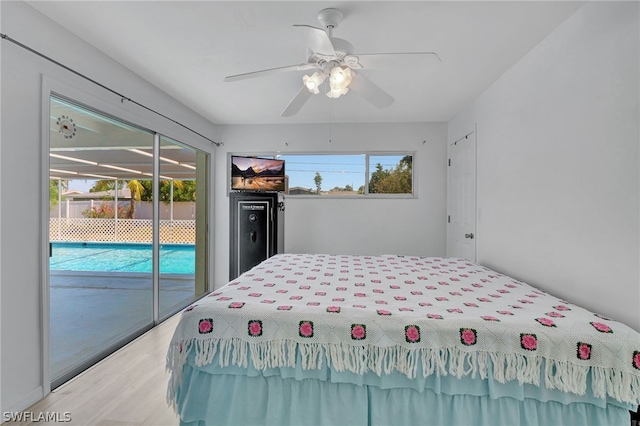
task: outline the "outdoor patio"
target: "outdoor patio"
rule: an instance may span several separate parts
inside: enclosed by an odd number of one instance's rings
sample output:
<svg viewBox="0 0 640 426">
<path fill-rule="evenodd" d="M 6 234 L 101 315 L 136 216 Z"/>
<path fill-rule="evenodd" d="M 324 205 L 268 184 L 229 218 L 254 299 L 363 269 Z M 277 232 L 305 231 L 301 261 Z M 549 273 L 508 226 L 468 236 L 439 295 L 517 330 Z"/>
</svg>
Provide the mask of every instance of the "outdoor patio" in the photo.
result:
<svg viewBox="0 0 640 426">
<path fill-rule="evenodd" d="M 52 377 L 56 377 L 129 335 L 138 329 L 152 322 L 152 288 L 151 273 L 119 273 L 50 271 L 50 317 L 51 365 Z M 163 274 L 160 278 L 160 314 L 161 318 L 182 308 L 194 298 L 194 275 Z"/>
</svg>

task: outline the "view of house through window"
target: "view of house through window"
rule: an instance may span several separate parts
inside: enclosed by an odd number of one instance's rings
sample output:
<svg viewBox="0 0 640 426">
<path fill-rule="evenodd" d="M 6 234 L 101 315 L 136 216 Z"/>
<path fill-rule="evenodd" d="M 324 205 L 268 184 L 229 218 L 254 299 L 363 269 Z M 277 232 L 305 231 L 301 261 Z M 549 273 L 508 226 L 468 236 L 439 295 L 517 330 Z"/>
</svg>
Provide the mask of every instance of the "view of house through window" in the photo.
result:
<svg viewBox="0 0 640 426">
<path fill-rule="evenodd" d="M 293 195 L 344 195 L 363 196 L 377 194 L 413 194 L 413 154 L 286 154 L 277 157 L 285 160 L 285 169 L 288 180 L 288 194 Z"/>
<path fill-rule="evenodd" d="M 49 201 L 49 231 L 50 355 L 52 388 L 62 383 L 142 333 L 164 318 L 185 307 L 206 291 L 207 153 L 53 95 L 50 100 Z M 159 162 L 158 199 L 154 200 L 154 164 Z M 158 229 L 159 241 L 154 245 L 154 228 Z M 158 217 L 154 218 L 154 203 L 158 204 Z M 154 250 L 158 251 L 159 262 L 154 262 Z M 154 270 L 159 282 L 154 286 Z"/>
</svg>

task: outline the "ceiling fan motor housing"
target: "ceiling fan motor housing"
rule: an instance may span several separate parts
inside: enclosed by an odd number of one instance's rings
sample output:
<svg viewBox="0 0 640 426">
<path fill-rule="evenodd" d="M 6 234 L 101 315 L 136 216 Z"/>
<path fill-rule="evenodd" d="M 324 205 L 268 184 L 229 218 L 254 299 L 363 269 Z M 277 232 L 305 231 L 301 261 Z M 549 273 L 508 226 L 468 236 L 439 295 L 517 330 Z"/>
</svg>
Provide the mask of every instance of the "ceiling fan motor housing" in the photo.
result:
<svg viewBox="0 0 640 426">
<path fill-rule="evenodd" d="M 331 8 L 321 10 L 318 14 L 318 19 L 324 29 L 333 29 L 337 27 L 343 20 L 344 16 L 339 10 Z"/>
<path fill-rule="evenodd" d="M 313 63 L 321 63 L 328 62 L 336 60 L 342 62 L 345 57 L 353 53 L 353 45 L 347 41 L 343 39 L 337 38 L 330 38 L 331 42 L 333 45 L 335 52 L 335 56 L 331 55 L 325 55 L 313 52 L 310 48 L 307 48 L 308 62 Z"/>
</svg>

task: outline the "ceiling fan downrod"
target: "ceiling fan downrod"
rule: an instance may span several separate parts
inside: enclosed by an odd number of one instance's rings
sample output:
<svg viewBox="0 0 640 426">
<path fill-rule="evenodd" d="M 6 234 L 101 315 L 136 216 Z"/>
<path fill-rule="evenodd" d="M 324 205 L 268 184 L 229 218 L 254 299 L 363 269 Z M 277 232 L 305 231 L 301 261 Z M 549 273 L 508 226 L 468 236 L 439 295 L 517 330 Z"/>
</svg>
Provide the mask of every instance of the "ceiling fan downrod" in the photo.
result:
<svg viewBox="0 0 640 426">
<path fill-rule="evenodd" d="M 332 37 L 332 31 L 343 21 L 344 15 L 339 10 L 331 8 L 327 8 L 320 11 L 317 16 L 320 23 L 327 33 L 330 38 Z"/>
</svg>

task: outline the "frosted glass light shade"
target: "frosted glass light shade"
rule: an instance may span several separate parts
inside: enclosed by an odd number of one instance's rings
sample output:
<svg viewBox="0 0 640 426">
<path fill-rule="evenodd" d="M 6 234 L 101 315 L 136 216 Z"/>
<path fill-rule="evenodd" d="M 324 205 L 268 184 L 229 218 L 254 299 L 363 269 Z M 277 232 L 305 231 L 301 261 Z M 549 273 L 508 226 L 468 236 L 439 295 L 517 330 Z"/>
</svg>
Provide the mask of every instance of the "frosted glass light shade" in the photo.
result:
<svg viewBox="0 0 640 426">
<path fill-rule="evenodd" d="M 337 66 L 332 69 L 330 73 L 329 80 L 331 90 L 326 95 L 331 98 L 336 98 L 347 93 L 349 89 L 348 87 L 354 75 L 352 71 L 349 67 L 343 67 Z"/>
<path fill-rule="evenodd" d="M 303 82 L 305 86 L 311 93 L 315 94 L 319 94 L 319 86 L 324 82 L 325 76 L 319 72 L 314 72 L 311 76 L 303 75 Z"/>
</svg>

